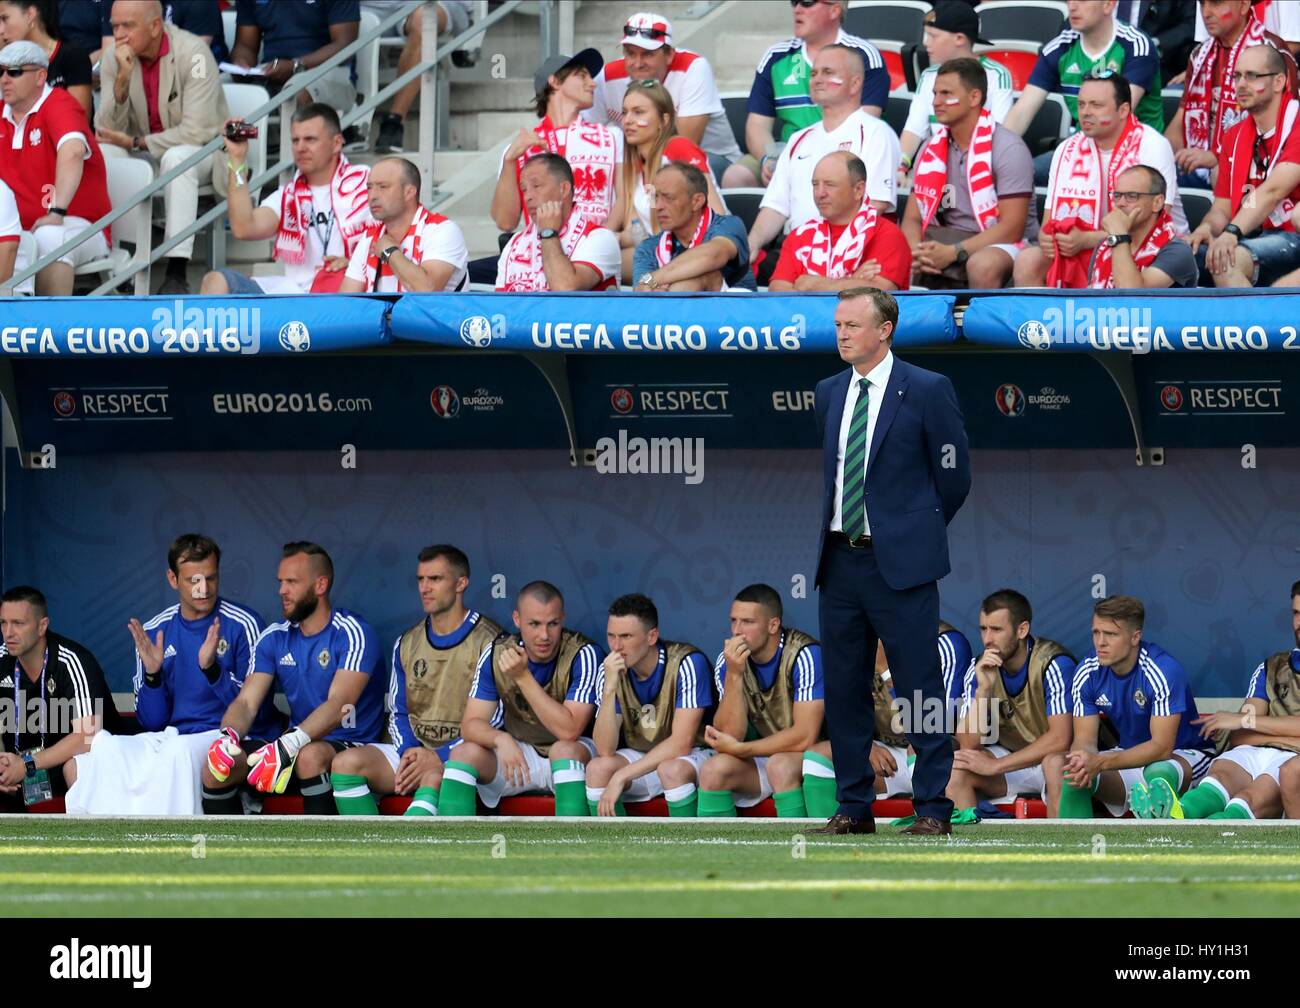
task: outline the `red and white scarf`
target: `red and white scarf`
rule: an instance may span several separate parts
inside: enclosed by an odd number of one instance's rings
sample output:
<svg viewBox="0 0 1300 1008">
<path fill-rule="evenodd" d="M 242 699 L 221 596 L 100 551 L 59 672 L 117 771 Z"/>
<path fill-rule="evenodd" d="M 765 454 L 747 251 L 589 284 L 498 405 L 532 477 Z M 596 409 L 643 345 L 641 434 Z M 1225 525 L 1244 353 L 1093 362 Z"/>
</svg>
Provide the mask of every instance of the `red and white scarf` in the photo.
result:
<svg viewBox="0 0 1300 1008">
<path fill-rule="evenodd" d="M 808 221 L 791 234 L 790 238 L 795 241 L 795 257 L 807 273 L 824 276 L 831 279 L 842 279 L 852 274 L 861 264 L 864 254 L 874 235 L 880 214 L 865 199 L 862 206 L 840 235 L 832 249 L 831 244 L 832 225 L 822 217 Z"/>
<path fill-rule="evenodd" d="M 332 212 L 344 246 L 344 255 L 349 257 L 357 242 L 373 222 L 368 206 L 368 167 L 350 164 L 341 154 L 335 172 L 330 182 Z M 275 240 L 274 258 L 286 264 L 301 265 L 306 262 L 307 228 L 312 225 L 314 209 L 310 184 L 299 170 L 283 193 L 279 229 Z"/>
<path fill-rule="evenodd" d="M 972 135 L 967 165 L 967 181 L 972 207 L 981 231 L 985 231 L 998 222 L 998 202 L 992 164 L 993 139 L 995 124 L 993 117 L 987 109 L 982 109 Z M 944 191 L 947 184 L 950 131 L 947 126 L 937 125 L 929 142 L 923 150 L 916 169 L 911 198 L 918 202 L 922 220 L 922 233 L 929 226 L 941 204 Z"/>
<path fill-rule="evenodd" d="M 666 266 L 673 258 L 674 234 L 668 230 L 663 230 L 656 245 L 656 258 L 659 266 Z M 699 222 L 689 243 L 682 248 L 683 252 L 696 247 L 702 242 L 712 220 L 713 212 L 706 204 Z"/>
<path fill-rule="evenodd" d="M 398 244 L 403 255 L 416 265 L 422 264 L 422 244 L 424 229 L 430 225 L 438 225 L 448 221 L 445 216 L 431 212 L 421 205 L 416 208 L 408 231 Z M 380 265 L 378 244 L 387 226 L 382 222 L 377 222 L 366 231 L 370 243 L 366 266 L 366 284 L 368 290 L 376 290 L 383 276 L 394 276 L 397 280 L 397 292 L 406 291 L 400 279 L 388 263 Z"/>
<path fill-rule="evenodd" d="M 620 163 L 617 159 L 617 142 L 612 130 L 603 124 L 576 120 L 567 127 L 564 142 L 560 141 L 558 131 L 547 116 L 533 129 L 542 139 L 542 144 L 531 148 L 516 160 L 516 180 L 527 160 L 543 152 L 555 153 L 569 161 L 574 177 L 573 198 L 575 206 L 598 225 L 604 224 L 614 204 L 617 170 Z M 523 210 L 525 224 L 530 222 L 526 206 Z"/>
<path fill-rule="evenodd" d="M 1251 179 L 1258 129 L 1253 117 L 1248 115 L 1225 137 L 1224 158 L 1226 156 L 1233 215 L 1237 213 L 1247 194 L 1253 191 L 1263 179 Z M 1294 129 L 1300 105 L 1285 89 L 1281 94 L 1277 123 L 1274 130 L 1275 141 L 1264 178 L 1270 177 Z M 1290 219 L 1295 203 L 1288 194 L 1276 203 L 1263 226 L 1269 230 L 1295 231 Z"/>
<path fill-rule="evenodd" d="M 1070 136 L 1062 144 L 1053 188 L 1048 197 L 1048 219 L 1042 224 L 1042 231 L 1050 236 L 1076 230 L 1098 230 L 1101 218 L 1111 209 L 1110 194 L 1120 173 L 1139 163 L 1140 146 L 1144 134 L 1142 125 L 1130 114 L 1112 152 L 1106 179 L 1102 178 L 1100 153 L 1094 141 L 1081 131 Z M 1088 286 L 1087 272 L 1092 250 L 1085 249 L 1070 257 L 1063 256 L 1058 247 L 1047 274 L 1048 287 L 1081 289 Z"/>
<path fill-rule="evenodd" d="M 550 290 L 543 266 L 542 250 L 537 227 L 534 221 L 511 240 L 504 254 L 505 262 L 501 285 L 497 290 L 525 292 Z M 571 259 L 580 240 L 601 225 L 584 216 L 575 206 L 559 236 L 565 256 Z"/>
<path fill-rule="evenodd" d="M 1266 42 L 1264 24 L 1253 12 L 1249 12 L 1243 32 L 1230 49 L 1226 49 L 1213 38 L 1207 38 L 1194 54 L 1188 69 L 1183 100 L 1183 128 L 1187 147 L 1218 152 L 1224 135 L 1241 117 L 1232 77 L 1238 57 L 1246 48 Z"/>
<path fill-rule="evenodd" d="M 1140 272 L 1152 264 L 1161 250 L 1176 237 L 1176 231 L 1172 217 L 1168 209 L 1164 208 L 1156 219 L 1150 232 L 1140 247 L 1133 250 L 1133 259 Z M 1113 249 L 1103 243 L 1098 248 L 1090 287 L 1094 289 L 1113 289 L 1115 286 L 1113 278 Z"/>
</svg>

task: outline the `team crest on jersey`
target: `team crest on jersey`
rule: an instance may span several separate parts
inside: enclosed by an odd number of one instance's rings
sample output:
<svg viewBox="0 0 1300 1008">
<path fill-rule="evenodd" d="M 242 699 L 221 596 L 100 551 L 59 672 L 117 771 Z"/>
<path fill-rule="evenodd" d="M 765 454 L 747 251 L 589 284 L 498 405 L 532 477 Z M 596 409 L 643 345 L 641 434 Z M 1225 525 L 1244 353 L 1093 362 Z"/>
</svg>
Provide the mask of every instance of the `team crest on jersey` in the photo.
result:
<svg viewBox="0 0 1300 1008">
<path fill-rule="evenodd" d="M 637 716 L 639 722 L 643 730 L 648 733 L 653 730 L 657 720 L 657 712 L 654 704 L 645 704 L 639 710 Z"/>
<path fill-rule="evenodd" d="M 38 127 L 30 131 L 29 138 L 29 142 L 32 147 L 36 147 L 40 145 L 43 137 L 42 130 Z"/>
<path fill-rule="evenodd" d="M 413 662 L 412 671 L 416 679 L 421 679 L 427 674 L 428 668 L 426 659 L 422 658 L 418 658 Z"/>
<path fill-rule="evenodd" d="M 1145 708 L 1147 702 L 1147 698 L 1144 692 L 1139 688 L 1134 691 L 1133 698 L 1139 708 Z"/>
<path fill-rule="evenodd" d="M 329 666 L 331 659 L 330 653 L 328 649 L 324 649 L 317 655 L 317 662 L 323 670 Z"/>
<path fill-rule="evenodd" d="M 218 657 L 223 657 L 229 652 L 229 643 L 223 638 L 219 638 L 216 648 L 216 653 Z"/>
</svg>

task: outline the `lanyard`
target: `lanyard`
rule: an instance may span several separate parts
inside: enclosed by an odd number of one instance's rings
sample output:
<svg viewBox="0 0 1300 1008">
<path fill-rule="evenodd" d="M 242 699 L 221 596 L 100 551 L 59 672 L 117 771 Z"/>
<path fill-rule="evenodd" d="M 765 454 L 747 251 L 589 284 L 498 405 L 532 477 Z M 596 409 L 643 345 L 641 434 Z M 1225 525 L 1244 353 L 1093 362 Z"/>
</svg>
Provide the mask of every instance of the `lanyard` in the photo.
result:
<svg viewBox="0 0 1300 1008">
<path fill-rule="evenodd" d="M 322 246 L 322 254 L 328 257 L 328 250 L 335 224 L 335 215 L 331 204 L 327 222 L 328 226 L 325 231 L 323 239 L 321 237 L 321 233 L 317 218 L 314 202 L 311 202 L 311 226 Z"/>
<path fill-rule="evenodd" d="M 20 683 L 27 677 L 20 661 L 15 657 L 14 694 L 15 715 L 19 719 L 15 726 L 14 741 L 14 752 L 21 751 L 20 728 L 23 719 L 20 701 Z M 48 660 L 48 644 L 45 649 L 40 676 L 38 697 L 44 700 L 45 692 L 46 671 Z M 45 740 L 46 719 L 42 713 L 41 724 L 41 748 L 44 748 Z"/>
</svg>

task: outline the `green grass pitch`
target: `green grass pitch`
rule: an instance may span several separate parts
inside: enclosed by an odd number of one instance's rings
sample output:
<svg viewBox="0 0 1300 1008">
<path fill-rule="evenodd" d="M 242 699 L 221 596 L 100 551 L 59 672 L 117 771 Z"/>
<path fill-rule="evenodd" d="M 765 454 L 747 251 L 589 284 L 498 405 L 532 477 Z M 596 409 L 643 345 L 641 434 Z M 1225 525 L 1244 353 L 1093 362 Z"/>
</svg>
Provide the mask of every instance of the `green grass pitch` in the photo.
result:
<svg viewBox="0 0 1300 1008">
<path fill-rule="evenodd" d="M 960 828 L 953 838 L 909 839 L 882 823 L 875 837 L 799 838 L 800 825 L 778 821 L 613 822 L 291 819 L 97 820 L 7 816 L 0 818 L 0 911 L 5 917 L 265 915 L 346 916 L 663 916 L 696 915 L 1290 916 L 1300 912 L 1300 825 L 1113 823 L 1057 825 L 993 822 Z"/>
</svg>

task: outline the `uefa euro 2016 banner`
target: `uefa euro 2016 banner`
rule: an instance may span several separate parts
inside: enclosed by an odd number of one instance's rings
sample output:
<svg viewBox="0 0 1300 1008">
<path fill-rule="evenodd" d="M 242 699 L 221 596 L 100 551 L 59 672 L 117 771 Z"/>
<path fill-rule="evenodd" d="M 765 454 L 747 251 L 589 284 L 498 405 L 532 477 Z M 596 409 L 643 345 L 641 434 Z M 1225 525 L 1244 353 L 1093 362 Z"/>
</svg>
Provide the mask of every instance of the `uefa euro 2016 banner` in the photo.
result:
<svg viewBox="0 0 1300 1008">
<path fill-rule="evenodd" d="M 51 298 L 12 298 L 0 302 L 0 355 L 80 358 L 191 357 L 206 358 L 348 350 L 379 346 L 391 342 L 385 319 L 390 303 L 382 298 L 317 295 L 271 297 L 254 295 L 246 296 L 174 298 L 159 297 Z"/>
<path fill-rule="evenodd" d="M 584 293 L 516 295 L 486 294 L 404 296 L 394 305 L 390 323 L 394 339 L 455 347 L 530 352 L 727 353 L 836 352 L 834 317 L 837 301 L 833 295 L 696 294 L 650 294 Z M 899 296 L 900 314 L 895 343 L 900 346 L 931 346 L 954 342 L 956 334 L 953 312 L 955 298 L 949 295 L 919 294 Z"/>
<path fill-rule="evenodd" d="M 1111 291 L 1075 292 L 1047 291 L 973 297 L 962 319 L 962 336 L 969 342 L 1035 350 L 1154 352 L 1187 351 L 1300 351 L 1297 326 L 1300 322 L 1300 295 L 1250 289 L 1239 292 L 1209 291 L 1156 291 L 1133 295 Z"/>
</svg>

